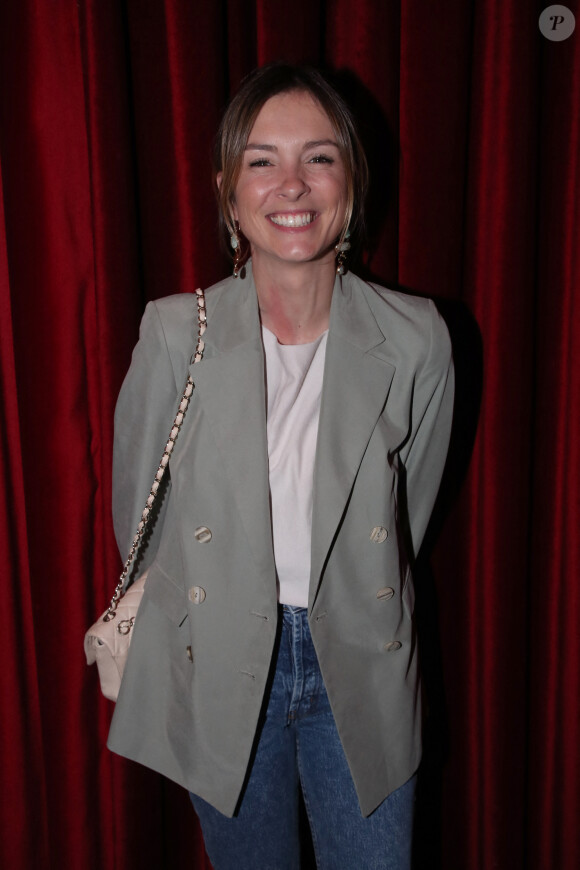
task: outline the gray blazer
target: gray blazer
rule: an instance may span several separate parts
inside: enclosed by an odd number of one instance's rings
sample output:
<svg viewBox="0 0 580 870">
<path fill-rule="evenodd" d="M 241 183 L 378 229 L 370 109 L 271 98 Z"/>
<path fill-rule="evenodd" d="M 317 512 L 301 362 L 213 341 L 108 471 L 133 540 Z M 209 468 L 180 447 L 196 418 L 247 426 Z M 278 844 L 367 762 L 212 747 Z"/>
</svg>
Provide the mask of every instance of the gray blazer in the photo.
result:
<svg viewBox="0 0 580 870">
<path fill-rule="evenodd" d="M 249 265 L 246 279 L 226 279 L 206 292 L 208 320 L 203 361 L 189 367 L 197 329 L 195 295 L 185 293 L 148 304 L 132 363 L 119 397 L 115 418 L 114 523 L 121 554 L 127 554 L 189 370 L 196 386 L 171 462 L 170 483 L 140 567 L 150 568 L 109 737 L 109 748 L 164 774 L 232 816 L 246 775 L 272 657 L 278 613 L 269 501 L 264 358 L 256 293 Z M 309 620 L 318 660 L 364 816 L 416 771 L 421 754 L 421 719 L 411 571 L 437 494 L 449 440 L 454 395 L 449 333 L 431 301 L 387 290 L 349 275 L 336 279 L 331 308 L 315 466 Z M 202 526 L 212 531 L 209 540 L 195 531 Z"/>
</svg>

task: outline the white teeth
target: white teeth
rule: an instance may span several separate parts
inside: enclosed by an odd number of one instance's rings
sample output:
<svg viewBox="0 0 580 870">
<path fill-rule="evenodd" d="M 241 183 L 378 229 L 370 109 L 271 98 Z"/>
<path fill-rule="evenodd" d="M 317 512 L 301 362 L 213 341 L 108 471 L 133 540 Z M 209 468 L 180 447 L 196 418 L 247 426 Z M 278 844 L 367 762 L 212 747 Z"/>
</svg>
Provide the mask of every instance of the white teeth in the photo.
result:
<svg viewBox="0 0 580 870">
<path fill-rule="evenodd" d="M 269 216 L 272 222 L 278 225 L 288 227 L 297 227 L 306 226 L 314 220 L 314 213 L 301 213 L 299 214 L 277 215 Z"/>
</svg>

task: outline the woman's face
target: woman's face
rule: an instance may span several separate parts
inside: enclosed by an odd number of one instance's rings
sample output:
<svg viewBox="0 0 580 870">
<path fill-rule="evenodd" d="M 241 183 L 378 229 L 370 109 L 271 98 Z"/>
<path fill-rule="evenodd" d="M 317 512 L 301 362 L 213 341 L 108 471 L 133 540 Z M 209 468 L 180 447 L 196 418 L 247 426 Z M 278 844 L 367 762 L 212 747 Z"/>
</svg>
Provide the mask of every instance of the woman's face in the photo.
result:
<svg viewBox="0 0 580 870">
<path fill-rule="evenodd" d="M 269 261 L 270 265 L 328 262 L 334 266 L 334 245 L 343 228 L 348 198 L 345 171 L 331 122 L 321 107 L 308 93 L 294 91 L 272 97 L 263 106 L 250 133 L 235 191 L 234 215 L 250 245 L 254 260 Z"/>
</svg>

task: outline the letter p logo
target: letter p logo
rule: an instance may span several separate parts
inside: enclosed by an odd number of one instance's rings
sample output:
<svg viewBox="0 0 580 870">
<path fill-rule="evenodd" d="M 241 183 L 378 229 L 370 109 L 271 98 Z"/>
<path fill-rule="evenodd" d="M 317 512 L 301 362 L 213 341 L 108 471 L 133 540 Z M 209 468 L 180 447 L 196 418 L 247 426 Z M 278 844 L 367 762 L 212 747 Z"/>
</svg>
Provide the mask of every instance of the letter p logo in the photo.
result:
<svg viewBox="0 0 580 870">
<path fill-rule="evenodd" d="M 543 10 L 539 17 L 538 25 L 542 35 L 551 41 L 562 41 L 568 38 L 573 32 L 575 28 L 575 17 L 571 10 L 562 5 L 552 5 Z"/>
</svg>

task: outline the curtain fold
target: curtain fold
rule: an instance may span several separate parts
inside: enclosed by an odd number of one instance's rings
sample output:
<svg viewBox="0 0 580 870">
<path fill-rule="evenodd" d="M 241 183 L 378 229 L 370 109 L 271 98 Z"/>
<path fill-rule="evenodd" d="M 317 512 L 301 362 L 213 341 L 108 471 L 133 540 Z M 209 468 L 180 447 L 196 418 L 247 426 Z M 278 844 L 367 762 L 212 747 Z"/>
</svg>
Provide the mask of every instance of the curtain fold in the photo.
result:
<svg viewBox="0 0 580 870">
<path fill-rule="evenodd" d="M 577 821 L 580 811 L 580 466 L 580 381 L 574 353 L 580 342 L 580 112 L 580 7 L 570 1 L 579 27 L 563 43 L 546 41 L 538 29 L 539 6 L 520 0 L 451 0 L 445 9 L 413 0 L 300 0 L 288 7 L 257 0 L 194 4 L 187 0 L 6 0 L 0 6 L 0 546 L 3 567 L 0 622 L 3 641 L 1 767 L 6 791 L 0 806 L 0 864 L 10 868 L 210 867 L 186 793 L 152 773 L 113 756 L 104 748 L 112 706 L 99 696 L 96 673 L 86 671 L 82 649 L 83 631 L 105 607 L 121 568 L 109 517 L 113 409 L 146 300 L 213 284 L 231 267 L 220 247 L 210 165 L 213 138 L 226 100 L 253 66 L 276 59 L 328 63 L 354 105 L 372 169 L 364 274 L 390 285 L 435 297 L 450 326 L 458 369 L 458 401 L 453 446 L 455 499 L 445 521 L 422 591 L 423 654 L 432 720 L 440 728 L 438 756 L 430 755 L 435 788 L 424 790 L 417 868 L 574 870 L 580 863 Z"/>
<path fill-rule="evenodd" d="M 0 171 L 0 393 L 2 412 L 0 420 L 0 561 L 3 567 L 0 603 L 0 630 L 2 658 L 5 664 L 0 673 L 0 699 L 3 723 L 0 745 L 0 768 L 10 788 L 9 799 L 2 802 L 0 816 L 0 862 L 4 867 L 47 866 L 48 848 L 46 780 L 43 762 L 43 739 L 41 727 L 37 659 L 29 568 L 27 520 L 20 443 L 20 418 L 16 396 L 16 379 L 8 262 L 6 246 L 2 176 Z M 36 805 L 36 836 L 31 838 L 28 823 L 30 809 Z"/>
<path fill-rule="evenodd" d="M 217 223 L 211 174 L 211 146 L 227 96 L 225 26 L 220 4 L 205 4 L 202 12 L 196 4 L 183 0 L 149 3 L 127 0 L 127 37 L 131 70 L 132 104 L 134 127 L 143 285 L 148 298 L 195 290 L 199 286 L 214 282 L 223 272 L 224 264 L 217 240 Z"/>
<path fill-rule="evenodd" d="M 580 559 L 580 374 L 576 354 L 580 343 L 580 230 L 580 45 L 578 37 L 580 10 L 575 6 L 576 28 L 573 37 L 562 43 L 543 42 L 542 49 L 540 185 L 537 218 L 537 295 L 535 331 L 535 374 L 533 448 L 533 471 L 534 491 L 530 545 L 530 614 L 528 634 L 529 701 L 528 720 L 531 724 L 528 743 L 527 848 L 530 869 L 537 870 L 549 866 L 574 867 L 580 863 L 580 842 L 577 823 L 580 800 Z"/>
<path fill-rule="evenodd" d="M 479 429 L 475 444 L 459 544 L 460 562 L 455 567 L 455 588 L 462 605 L 444 631 L 444 670 L 448 673 L 459 653 L 465 655 L 462 692 L 449 693 L 450 745 L 463 748 L 453 759 L 445 786 L 449 802 L 458 787 L 466 797 L 455 817 L 443 817 L 446 841 L 456 838 L 458 856 L 450 860 L 448 867 L 493 867 L 498 860 L 520 866 L 524 846 L 526 706 L 526 613 L 528 604 L 527 549 L 530 497 L 530 433 L 532 429 L 532 349 L 534 290 L 535 211 L 538 142 L 530 133 L 538 128 L 535 98 L 540 37 L 535 16 L 522 19 L 520 2 L 479 4 L 474 16 L 470 69 L 470 105 L 465 182 L 462 293 L 479 326 L 483 341 L 483 387 Z"/>
<path fill-rule="evenodd" d="M 95 755 L 81 735 L 86 682 L 79 650 L 80 621 L 92 608 L 81 603 L 93 595 L 94 563 L 103 552 L 102 525 L 94 522 L 93 503 L 99 487 L 92 451 L 98 449 L 95 398 L 98 353 L 91 328 L 94 322 L 93 273 L 93 248 L 82 75 L 75 5 L 23 3 L 18 9 L 2 7 L 2 104 L 1 133 L 9 281 L 20 428 L 19 446 L 24 490 L 34 637 L 9 651 L 15 669 L 21 656 L 36 653 L 38 712 L 30 724 L 43 731 L 42 780 L 47 786 L 25 810 L 21 821 L 29 827 L 27 837 L 32 843 L 38 802 L 47 821 L 50 855 L 65 854 L 78 864 L 87 848 L 80 840 L 77 824 L 83 821 L 89 796 L 78 788 L 88 760 Z M 74 826 L 70 823 L 71 807 L 80 813 Z M 17 715 L 11 705 L 3 713 L 4 719 Z"/>
</svg>

